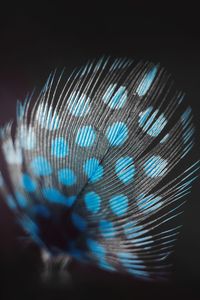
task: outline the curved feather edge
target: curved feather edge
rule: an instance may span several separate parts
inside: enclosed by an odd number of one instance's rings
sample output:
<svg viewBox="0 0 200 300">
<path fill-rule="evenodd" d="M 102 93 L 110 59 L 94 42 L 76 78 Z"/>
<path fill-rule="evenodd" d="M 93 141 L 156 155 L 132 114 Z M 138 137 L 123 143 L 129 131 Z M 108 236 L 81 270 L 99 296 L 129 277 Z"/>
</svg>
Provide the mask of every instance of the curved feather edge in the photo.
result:
<svg viewBox="0 0 200 300">
<path fill-rule="evenodd" d="M 17 113 L 14 139 L 12 135 L 11 124 L 6 125 L 1 131 L 1 144 L 7 167 L 9 179 L 4 180 L 4 176 L 0 175 L 0 190 L 8 205 L 18 219 L 20 224 L 40 247 L 52 253 L 65 253 L 81 261 L 93 264 L 108 271 L 128 273 L 136 277 L 148 280 L 165 278 L 169 267 L 168 258 L 173 249 L 180 227 L 174 224 L 174 220 L 181 212 L 184 197 L 189 194 L 193 183 L 199 175 L 200 161 L 189 164 L 189 155 L 194 144 L 194 129 L 192 121 L 192 111 L 183 100 L 185 96 L 176 90 L 170 76 L 159 66 L 151 63 L 135 62 L 131 60 L 102 57 L 99 61 L 95 61 L 73 72 L 69 78 L 65 79 L 64 70 L 59 77 L 55 72 L 50 75 L 44 87 L 34 103 L 32 99 L 34 94 L 27 98 L 24 103 L 17 102 Z M 51 230 L 50 237 L 46 229 Z"/>
</svg>

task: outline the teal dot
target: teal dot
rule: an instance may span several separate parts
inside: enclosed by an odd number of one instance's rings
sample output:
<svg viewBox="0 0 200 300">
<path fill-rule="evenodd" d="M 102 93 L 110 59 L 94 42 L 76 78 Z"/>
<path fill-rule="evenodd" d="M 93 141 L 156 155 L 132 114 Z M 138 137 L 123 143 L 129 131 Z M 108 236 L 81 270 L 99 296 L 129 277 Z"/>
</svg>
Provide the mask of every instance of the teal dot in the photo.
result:
<svg viewBox="0 0 200 300">
<path fill-rule="evenodd" d="M 89 113 L 90 109 L 90 98 L 85 95 L 86 94 L 82 94 L 79 92 L 73 92 L 70 96 L 68 101 L 67 103 L 67 107 L 71 114 L 77 117 L 81 117 L 86 115 Z"/>
<path fill-rule="evenodd" d="M 35 133 L 31 127 L 28 128 L 24 126 L 21 126 L 19 130 L 20 143 L 22 147 L 26 150 L 31 150 L 35 148 L 36 142 L 36 138 Z"/>
<path fill-rule="evenodd" d="M 127 212 L 128 208 L 128 200 L 127 196 L 126 196 L 122 194 L 121 194 L 113 196 L 109 201 L 109 204 L 114 214 L 118 216 L 122 216 Z"/>
<path fill-rule="evenodd" d="M 51 148 L 51 154 L 59 158 L 61 158 L 65 157 L 68 153 L 69 149 L 68 148 L 68 144 L 64 138 L 63 137 L 59 137 L 57 138 L 53 140 L 52 139 Z"/>
<path fill-rule="evenodd" d="M 140 96 L 145 96 L 145 95 L 148 91 L 157 73 L 157 66 L 155 66 L 146 74 L 145 75 L 138 87 L 136 91 L 136 93 Z"/>
<path fill-rule="evenodd" d="M 106 91 L 102 98 L 104 103 L 107 104 L 108 104 L 109 107 L 113 109 L 118 109 L 122 108 L 125 104 L 127 100 L 127 91 L 125 87 L 124 86 L 120 86 L 116 91 L 117 84 L 111 84 Z"/>
<path fill-rule="evenodd" d="M 163 176 L 164 174 L 167 170 L 167 160 L 166 160 L 162 158 L 158 155 L 154 155 L 148 159 L 144 165 L 144 169 L 146 173 L 148 176 L 153 178 Z"/>
<path fill-rule="evenodd" d="M 168 142 L 168 140 L 170 136 L 168 132 L 160 141 L 161 144 L 165 143 L 167 140 Z"/>
<path fill-rule="evenodd" d="M 137 198 L 137 204 L 140 210 L 144 211 L 144 213 L 148 213 L 157 209 L 162 205 L 162 202 L 160 200 L 163 198 L 160 196 L 156 196 L 153 194 L 151 194 L 147 196 L 143 194 L 140 194 Z"/>
<path fill-rule="evenodd" d="M 147 108 L 144 112 L 140 113 L 139 122 L 139 126 L 142 127 L 145 132 L 149 135 L 153 137 L 157 137 L 164 128 L 166 126 L 167 122 L 166 118 L 165 118 L 164 114 L 161 114 L 157 117 L 159 110 L 155 110 L 152 114 L 153 107 L 149 106 L 151 107 Z"/>
<path fill-rule="evenodd" d="M 50 106 L 46 103 L 42 102 L 38 107 L 36 114 L 36 118 L 39 123 L 41 127 L 52 131 L 58 129 L 60 125 L 59 116 L 53 108 L 54 107 Z"/>
<path fill-rule="evenodd" d="M 128 221 L 130 222 L 126 222 L 123 226 L 124 230 L 124 234 L 126 235 L 127 239 L 133 239 L 139 237 L 137 236 L 141 236 L 141 233 L 144 227 L 143 225 L 138 225 L 137 221 Z"/>
<path fill-rule="evenodd" d="M 86 160 L 83 166 L 83 169 L 88 178 L 91 183 L 94 183 L 101 179 L 103 176 L 103 168 L 99 161 L 95 158 L 91 158 Z"/>
<path fill-rule="evenodd" d="M 85 204 L 88 210 L 93 213 L 97 213 L 99 211 L 101 202 L 101 198 L 100 197 L 97 193 L 93 192 L 89 192 L 85 194 L 84 199 Z"/>
<path fill-rule="evenodd" d="M 71 197 L 66 196 L 60 192 L 60 191 L 55 188 L 49 187 L 42 189 L 42 193 L 45 199 L 49 201 L 51 203 L 59 204 L 64 205 L 68 207 L 69 207 L 73 204 L 76 199 L 76 197 L 74 196 L 69 196 Z"/>
<path fill-rule="evenodd" d="M 58 178 L 59 182 L 63 184 L 63 185 L 70 186 L 74 185 L 75 184 L 77 179 L 75 174 L 71 169 L 67 168 L 63 169 L 62 169 L 58 171 Z"/>
<path fill-rule="evenodd" d="M 87 125 L 82 127 L 78 130 L 76 137 L 76 143 L 81 147 L 88 147 L 92 146 L 95 140 L 95 138 L 96 136 L 94 131 L 92 127 L 93 126 Z"/>
<path fill-rule="evenodd" d="M 116 233 L 114 228 L 112 222 L 107 220 L 101 220 L 99 223 L 99 229 L 103 237 L 108 238 L 114 238 Z"/>
<path fill-rule="evenodd" d="M 123 145 L 123 143 L 127 140 L 128 136 L 128 130 L 126 125 L 122 122 L 116 122 L 107 127 L 106 134 L 107 138 L 109 142 L 112 146 L 119 146 Z"/>
<path fill-rule="evenodd" d="M 52 169 L 51 165 L 48 161 L 47 159 L 46 159 L 42 156 L 38 156 L 34 158 L 31 163 L 30 166 L 34 174 L 34 175 L 39 176 L 46 176 L 52 174 Z"/>
<path fill-rule="evenodd" d="M 124 156 L 126 157 L 122 157 L 117 160 L 115 166 L 115 171 L 118 177 L 124 184 L 128 184 L 132 182 L 133 182 L 134 177 L 135 173 L 135 167 L 133 163 L 133 158 L 128 156 Z"/>
<path fill-rule="evenodd" d="M 88 249 L 96 256 L 100 259 L 104 257 L 105 257 L 106 251 L 103 245 L 102 245 L 98 242 L 94 240 L 90 239 L 87 239 L 86 241 Z"/>
<path fill-rule="evenodd" d="M 6 197 L 6 202 L 10 209 L 15 210 L 17 208 L 15 200 L 12 195 L 8 194 Z"/>
<path fill-rule="evenodd" d="M 28 192 L 33 192 L 35 191 L 37 186 L 35 181 L 27 174 L 24 173 L 23 175 L 22 173 L 22 177 L 21 182 L 23 188 Z"/>
<path fill-rule="evenodd" d="M 25 196 L 21 193 L 17 191 L 15 194 L 15 196 L 19 205 L 19 206 L 23 208 L 27 206 L 28 202 Z"/>
<path fill-rule="evenodd" d="M 78 230 L 83 231 L 87 228 L 87 224 L 84 218 L 75 213 L 72 213 L 71 215 L 71 219 L 73 224 Z"/>
</svg>

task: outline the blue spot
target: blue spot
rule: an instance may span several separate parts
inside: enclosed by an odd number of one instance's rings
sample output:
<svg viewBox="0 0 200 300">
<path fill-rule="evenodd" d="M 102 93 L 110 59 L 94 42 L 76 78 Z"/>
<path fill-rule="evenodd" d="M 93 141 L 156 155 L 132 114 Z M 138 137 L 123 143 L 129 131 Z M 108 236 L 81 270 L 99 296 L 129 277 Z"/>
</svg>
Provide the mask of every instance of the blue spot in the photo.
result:
<svg viewBox="0 0 200 300">
<path fill-rule="evenodd" d="M 68 153 L 69 149 L 68 148 L 68 144 L 64 138 L 63 137 L 59 137 L 54 140 L 52 140 L 51 147 L 51 154 L 59 158 L 61 158 L 65 157 Z"/>
<path fill-rule="evenodd" d="M 128 239 L 132 239 L 136 238 L 142 234 L 144 234 L 143 226 L 141 225 L 137 225 L 137 222 L 135 221 L 131 221 L 126 223 L 125 223 L 123 227 L 124 227 L 124 232 Z M 144 231 L 147 232 L 147 230 Z"/>
<path fill-rule="evenodd" d="M 23 208 L 27 206 L 28 202 L 26 198 L 19 192 L 17 191 L 15 194 L 15 196 L 20 207 L 24 207 Z"/>
<path fill-rule="evenodd" d="M 144 168 L 147 175 L 153 178 L 156 177 L 163 176 L 167 169 L 167 161 L 159 156 L 160 155 L 153 155 L 152 157 L 148 159 L 144 165 Z"/>
<path fill-rule="evenodd" d="M 106 134 L 107 138 L 112 146 L 119 146 L 123 145 L 123 143 L 127 140 L 128 136 L 128 130 L 126 126 L 123 122 L 116 122 L 107 127 Z"/>
<path fill-rule="evenodd" d="M 83 166 L 84 171 L 86 174 L 88 178 L 91 183 L 94 183 L 101 179 L 103 175 L 103 168 L 100 164 L 99 160 L 98 160 L 95 158 L 91 158 L 86 160 Z"/>
<path fill-rule="evenodd" d="M 106 238 L 113 238 L 115 237 L 115 233 L 116 233 L 114 228 L 112 222 L 105 220 L 101 220 L 99 223 L 99 229 L 102 235 Z"/>
<path fill-rule="evenodd" d="M 134 177 L 135 173 L 135 167 L 133 163 L 133 158 L 126 156 L 127 157 L 122 157 L 117 160 L 116 163 L 115 167 L 115 171 L 118 177 L 124 184 L 128 184 L 132 182 L 133 182 Z"/>
<path fill-rule="evenodd" d="M 6 202 L 10 209 L 11 209 L 15 210 L 17 207 L 14 199 L 12 195 L 8 194 L 6 198 Z"/>
<path fill-rule="evenodd" d="M 64 195 L 58 190 L 54 188 L 43 188 L 42 192 L 45 199 L 52 203 L 60 204 L 64 205 L 68 207 L 72 205 L 75 200 L 75 196 L 68 197 Z"/>
<path fill-rule="evenodd" d="M 140 97 L 145 95 L 148 91 L 157 73 L 157 68 L 155 65 L 144 77 L 140 84 L 139 85 L 136 91 L 136 92 Z"/>
<path fill-rule="evenodd" d="M 73 213 L 71 215 L 71 219 L 73 224 L 78 230 L 83 231 L 87 228 L 87 225 L 85 219 L 78 215 L 79 214 Z"/>
<path fill-rule="evenodd" d="M 77 117 L 81 117 L 87 115 L 90 110 L 90 98 L 88 97 L 84 94 L 80 94 L 80 92 L 73 92 L 70 96 L 68 101 L 67 102 L 68 107 L 67 107 L 71 114 Z"/>
<path fill-rule="evenodd" d="M 106 251 L 103 245 L 102 245 L 96 241 L 91 239 L 87 239 L 87 241 L 86 241 L 89 251 L 98 258 L 99 262 L 98 263 L 99 267 L 106 270 L 112 271 L 116 270 L 106 261 Z"/>
<path fill-rule="evenodd" d="M 22 176 L 22 187 L 28 192 L 34 192 L 36 190 L 36 186 L 37 186 L 35 181 L 27 174 L 24 173 Z"/>
<path fill-rule="evenodd" d="M 25 126 L 21 126 L 20 129 L 19 135 L 20 141 L 21 146 L 25 149 L 27 150 L 31 150 L 35 148 L 36 142 L 36 137 L 34 132 L 32 128 L 31 127 L 27 128 Z"/>
<path fill-rule="evenodd" d="M 94 130 L 93 130 L 92 126 L 88 125 L 89 126 L 84 126 L 79 129 L 76 138 L 76 142 L 79 146 L 84 147 L 88 147 L 92 146 L 95 140 L 96 135 L 95 134 Z"/>
<path fill-rule="evenodd" d="M 30 166 L 33 172 L 36 176 L 46 176 L 51 174 L 52 172 L 52 168 L 50 163 L 45 158 L 41 156 L 38 156 L 34 158 L 31 163 Z"/>
<path fill-rule="evenodd" d="M 70 186 L 74 185 L 75 184 L 77 179 L 75 174 L 71 169 L 67 168 L 63 169 L 62 169 L 58 171 L 58 178 L 59 182 L 63 184 L 63 185 Z"/>
<path fill-rule="evenodd" d="M 87 239 L 86 243 L 87 242 L 88 249 L 96 256 L 100 259 L 103 257 L 105 257 L 106 251 L 104 247 L 99 243 L 96 241 L 91 239 Z"/>
<path fill-rule="evenodd" d="M 67 206 L 70 207 L 73 205 L 77 197 L 75 195 L 67 197 Z"/>
<path fill-rule="evenodd" d="M 93 192 L 89 192 L 85 194 L 84 199 L 85 204 L 88 210 L 93 213 L 97 213 L 99 211 L 100 207 L 101 199 L 99 195 L 97 193 Z"/>
<path fill-rule="evenodd" d="M 36 115 L 36 119 L 37 119 L 42 129 L 43 128 L 44 128 L 48 130 L 54 130 L 58 129 L 60 125 L 59 118 L 59 117 L 55 111 L 54 112 L 52 107 L 47 105 L 48 104 L 41 103 L 38 107 Z"/>
<path fill-rule="evenodd" d="M 34 215 L 35 214 L 36 216 L 40 216 L 45 218 L 49 218 L 51 214 L 48 208 L 45 206 L 41 204 L 37 204 L 35 205 L 31 208 L 31 209 Z"/>
<path fill-rule="evenodd" d="M 110 206 L 114 214 L 118 216 L 122 216 L 127 212 L 128 206 L 128 200 L 127 196 L 126 196 L 122 194 L 118 194 L 120 195 L 113 196 L 109 201 Z"/>
<path fill-rule="evenodd" d="M 185 113 L 182 113 L 181 117 L 181 121 L 183 125 L 184 128 L 186 128 L 188 124 L 190 119 L 191 119 L 192 115 L 192 111 L 191 107 L 189 107 L 183 112 Z"/>
<path fill-rule="evenodd" d="M 24 217 L 20 219 L 20 223 L 21 225 L 26 231 L 28 233 L 37 241 L 38 237 L 37 239 L 38 232 L 39 234 L 39 229 L 36 223 L 32 221 L 29 217 Z"/>
<path fill-rule="evenodd" d="M 140 128 L 141 126 L 145 132 L 149 135 L 153 137 L 157 137 L 164 128 L 166 126 L 167 122 L 166 118 L 165 118 L 164 114 L 160 114 L 160 116 L 156 119 L 155 119 L 158 113 L 158 110 L 152 113 L 153 107 L 149 106 L 144 112 L 140 113 L 139 124 Z"/>
<path fill-rule="evenodd" d="M 162 205 L 162 202 L 159 201 L 163 198 L 160 196 L 155 196 L 152 194 L 146 196 L 143 194 L 141 194 L 137 199 L 137 203 L 139 207 L 140 210 L 144 210 L 144 212 L 148 213 L 155 210 Z M 156 204 L 158 205 L 155 205 Z"/>
<path fill-rule="evenodd" d="M 169 133 L 165 135 L 160 141 L 161 144 L 165 143 L 169 138 L 170 134 L 169 136 Z"/>
<path fill-rule="evenodd" d="M 108 271 L 116 271 L 114 267 L 109 264 L 106 260 L 105 257 L 101 257 L 103 258 L 99 258 L 99 263 L 98 264 L 100 268 Z"/>
<path fill-rule="evenodd" d="M 102 98 L 105 104 L 107 104 L 113 109 L 118 109 L 122 108 L 125 104 L 127 100 L 127 91 L 125 87 L 123 86 L 119 87 L 117 91 L 116 92 L 115 90 L 117 86 L 117 84 L 113 84 L 109 86 Z M 115 91 L 115 94 L 114 92 Z"/>
</svg>

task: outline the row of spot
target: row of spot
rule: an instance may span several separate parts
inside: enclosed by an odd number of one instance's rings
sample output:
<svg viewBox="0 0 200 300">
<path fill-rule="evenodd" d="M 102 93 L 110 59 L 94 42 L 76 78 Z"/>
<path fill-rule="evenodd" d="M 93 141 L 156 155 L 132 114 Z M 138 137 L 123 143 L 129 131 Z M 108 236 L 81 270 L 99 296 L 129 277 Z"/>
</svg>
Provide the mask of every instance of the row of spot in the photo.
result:
<svg viewBox="0 0 200 300">
<path fill-rule="evenodd" d="M 114 84 L 110 84 L 106 90 L 102 98 L 103 102 L 108 105 L 111 109 L 119 109 L 123 108 L 126 103 L 128 98 L 128 94 L 127 90 L 125 86 L 120 86 L 117 90 L 117 85 L 116 83 Z M 91 103 L 90 97 L 87 97 L 85 93 L 81 93 L 78 91 L 74 91 L 70 96 L 68 100 L 67 101 L 67 107 L 71 114 L 77 117 L 81 117 L 86 116 L 89 112 L 91 108 L 90 101 Z M 157 67 L 155 66 L 146 74 L 145 75 L 143 79 L 139 85 L 136 91 L 139 96 L 143 96 L 146 94 L 150 87 L 156 75 L 157 71 Z"/>
<path fill-rule="evenodd" d="M 119 158 L 116 162 L 115 167 L 115 171 L 118 177 L 124 184 L 128 184 L 133 182 L 134 177 L 136 170 L 133 162 L 133 158 L 128 156 Z M 148 159 L 144 165 L 144 169 L 147 175 L 152 178 L 160 176 L 163 176 L 167 169 L 167 161 L 159 156 L 153 156 L 149 159 Z M 100 163 L 96 158 L 87 159 L 83 166 L 84 171 L 88 178 L 91 183 L 95 183 L 103 177 L 103 167 Z M 75 184 L 77 180 L 77 177 L 73 171 L 69 168 L 65 168 L 58 171 L 58 179 L 60 183 L 67 186 L 71 186 Z M 39 157 L 32 162 L 32 169 L 36 175 L 47 175 L 52 171 L 49 163 L 40 157 Z M 36 185 L 34 182 L 29 176 L 25 174 L 22 179 L 24 188 L 29 192 L 35 191 Z"/>
<path fill-rule="evenodd" d="M 150 116 L 151 112 L 152 114 L 153 107 L 149 106 L 145 111 L 140 113 L 139 118 L 139 126 L 149 135 L 153 137 L 158 136 L 163 129 L 167 123 L 167 121 L 163 114 L 162 114 L 155 120 L 156 115 L 158 114 L 158 109 Z M 124 122 L 114 122 L 113 124 L 108 126 L 105 134 L 111 146 L 115 147 L 117 146 L 121 146 L 125 143 L 128 138 L 128 128 Z M 94 144 L 96 137 L 95 131 L 91 125 L 87 125 L 80 127 L 76 135 L 75 142 L 81 147 L 90 147 Z M 62 158 L 69 154 L 69 146 L 66 140 L 62 137 L 58 137 L 52 141 L 51 146 L 51 154 L 59 158 Z M 34 148 L 36 144 L 36 137 L 34 131 L 30 128 L 26 129 L 23 125 L 20 129 L 20 139 L 22 147 L 28 150 L 30 150 Z M 161 141 L 164 142 L 164 139 Z"/>
<path fill-rule="evenodd" d="M 135 173 L 135 167 L 133 161 L 133 157 L 125 156 L 118 159 L 115 166 L 115 171 L 119 179 L 126 184 L 127 184 L 133 181 Z M 152 155 L 144 164 L 144 170 L 147 175 L 152 178 L 156 177 L 163 176 L 167 169 L 167 160 L 158 155 Z M 84 163 L 83 168 L 90 181 L 93 183 L 97 181 L 102 178 L 103 174 L 103 168 L 99 161 L 95 158 L 90 158 Z M 43 176 L 52 175 L 53 169 L 49 161 L 42 156 L 36 156 L 32 161 L 30 165 L 31 169 L 36 176 Z M 59 181 L 64 184 L 69 185 L 73 185 L 76 181 L 76 176 L 72 170 L 66 168 L 58 171 L 59 175 Z"/>
</svg>

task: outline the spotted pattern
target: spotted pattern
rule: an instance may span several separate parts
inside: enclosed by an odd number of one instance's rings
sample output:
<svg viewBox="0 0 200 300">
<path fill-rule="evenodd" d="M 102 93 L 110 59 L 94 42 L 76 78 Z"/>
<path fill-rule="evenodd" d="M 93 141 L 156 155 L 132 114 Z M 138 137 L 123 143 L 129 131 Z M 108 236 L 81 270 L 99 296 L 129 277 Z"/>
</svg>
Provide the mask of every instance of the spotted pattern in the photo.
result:
<svg viewBox="0 0 200 300">
<path fill-rule="evenodd" d="M 125 123 L 121 122 L 116 122 L 106 128 L 108 129 L 106 131 L 106 136 L 111 146 L 121 146 L 125 143 L 128 138 L 128 129 Z"/>
<path fill-rule="evenodd" d="M 76 199 L 76 197 L 75 196 L 71 196 L 69 197 L 65 196 L 65 195 L 55 188 L 52 187 L 42 188 L 42 193 L 45 199 L 49 201 L 51 203 L 59 204 L 64 205 L 69 207 L 73 204 Z"/>
<path fill-rule="evenodd" d="M 88 178 L 91 183 L 94 183 L 101 179 L 103 176 L 103 166 L 101 165 L 99 160 L 95 158 L 90 158 L 86 160 L 83 166 L 83 169 Z"/>
<path fill-rule="evenodd" d="M 158 155 L 154 155 L 151 157 L 145 162 L 144 167 L 145 172 L 149 177 L 153 178 L 161 176 L 163 176 L 167 170 L 167 160 L 166 160 L 162 158 Z"/>
<path fill-rule="evenodd" d="M 85 116 L 89 113 L 90 109 L 90 98 L 85 95 L 78 92 L 73 92 L 69 98 L 67 102 L 67 108 L 70 112 L 73 115 L 77 117 L 81 117 Z"/>
<path fill-rule="evenodd" d="M 123 62 L 117 62 L 113 66 L 108 65 L 108 69 L 113 72 L 113 76 L 104 76 L 102 84 L 96 94 L 95 88 L 105 71 L 100 68 L 104 62 L 104 58 L 96 68 L 86 66 L 73 83 L 67 93 L 64 88 L 62 96 L 65 101 L 49 104 L 53 96 L 57 96 L 57 92 L 53 94 L 53 78 L 49 80 L 41 94 L 41 101 L 35 108 L 33 116 L 30 120 L 30 127 L 26 127 L 26 111 L 21 105 L 18 110 L 19 122 L 16 141 L 12 144 L 12 139 L 5 139 L 4 146 L 7 161 L 10 165 L 14 164 L 15 170 L 18 174 L 19 186 L 13 189 L 14 195 L 7 195 L 6 199 L 7 203 L 15 212 L 24 212 L 23 217 L 19 219 L 23 227 L 35 238 L 43 235 L 42 229 L 43 224 L 49 225 L 48 230 L 54 239 L 54 230 L 52 226 L 56 225 L 56 233 L 62 233 L 57 239 L 63 238 L 64 251 L 81 261 L 93 262 L 103 269 L 111 271 L 122 270 L 137 276 L 148 276 L 144 259 L 151 256 L 150 251 L 146 257 L 145 251 L 155 249 L 157 240 L 154 239 L 152 224 L 160 224 L 159 218 L 152 222 L 148 217 L 152 215 L 165 205 L 168 194 L 158 195 L 160 189 L 156 189 L 162 178 L 171 168 L 174 161 L 178 161 L 183 146 L 186 153 L 194 132 L 191 122 L 191 108 L 186 109 L 179 119 L 177 125 L 170 129 L 170 133 L 162 134 L 172 113 L 173 107 L 169 110 L 165 108 L 164 98 L 159 97 L 163 86 L 156 87 L 155 98 L 151 89 L 158 71 L 157 66 L 137 74 L 132 83 L 125 79 L 125 71 Z M 189 180 L 178 188 L 176 196 L 183 195 L 183 190 L 192 181 Z M 6 185 L 0 178 L 0 187 L 4 192 Z M 92 77 L 91 81 L 87 82 L 91 71 Z M 162 138 L 154 140 L 159 134 Z M 29 211 L 32 218 L 27 218 Z M 15 179 L 15 171 L 11 180 Z M 52 244 L 49 249 L 53 251 Z M 112 78 L 116 80 L 112 83 Z M 167 150 L 174 147 L 171 151 Z"/>
<path fill-rule="evenodd" d="M 154 79 L 157 73 L 157 67 L 155 66 L 146 74 L 145 75 L 143 79 L 140 83 L 136 91 L 137 93 L 140 97 L 145 96 L 153 82 Z"/>
<path fill-rule="evenodd" d="M 165 118 L 164 114 L 160 114 L 158 117 L 159 110 L 155 110 L 152 114 L 153 109 L 152 105 L 145 110 L 145 111 L 140 113 L 139 118 L 139 126 L 149 135 L 153 137 L 157 137 L 164 128 L 166 126 L 167 122 L 166 118 Z"/>
<path fill-rule="evenodd" d="M 49 161 L 42 156 L 36 156 L 32 161 L 30 165 L 31 168 L 34 174 L 34 175 L 39 176 L 44 176 L 51 175 L 52 173 L 52 167 Z"/>
<path fill-rule="evenodd" d="M 92 191 L 87 193 L 86 193 L 84 197 L 84 201 L 87 209 L 92 213 L 97 213 L 100 209 L 101 200 L 100 196 L 96 193 Z"/>
<path fill-rule="evenodd" d="M 62 137 L 59 137 L 57 138 L 53 140 L 52 139 L 51 148 L 51 154 L 57 157 L 58 158 L 62 158 L 66 156 L 67 154 L 68 156 L 69 149 L 67 141 Z"/>
<path fill-rule="evenodd" d="M 122 216 L 127 212 L 128 208 L 128 197 L 122 194 L 120 194 L 112 197 L 111 198 L 109 201 L 109 204 L 112 211 L 116 216 Z"/>
<path fill-rule="evenodd" d="M 26 198 L 23 194 L 18 191 L 16 191 L 15 196 L 20 207 L 25 208 L 27 206 L 28 202 Z"/>
<path fill-rule="evenodd" d="M 101 233 L 104 238 L 114 238 L 116 234 L 114 227 L 111 221 L 105 220 L 104 219 L 99 222 L 99 229 Z"/>
<path fill-rule="evenodd" d="M 35 133 L 31 127 L 27 128 L 25 126 L 21 126 L 20 129 L 19 135 L 20 141 L 21 146 L 26 150 L 33 150 L 36 146 L 36 137 Z"/>
<path fill-rule="evenodd" d="M 145 212 L 145 213 L 149 213 L 149 212 L 157 210 L 162 204 L 162 201 L 159 201 L 163 198 L 160 196 L 155 196 L 152 194 L 145 196 L 144 194 L 140 194 L 137 198 L 137 203 L 139 207 L 139 209 Z"/>
<path fill-rule="evenodd" d="M 116 162 L 115 167 L 115 171 L 118 177 L 124 184 L 128 184 L 132 183 L 134 178 L 135 172 L 135 167 L 133 163 L 133 158 L 128 156 L 126 156 L 119 158 Z"/>
<path fill-rule="evenodd" d="M 29 176 L 29 175 L 25 173 L 23 174 L 22 175 L 21 184 L 24 189 L 28 192 L 34 192 L 36 190 L 37 186 L 36 182 L 32 179 L 33 178 Z"/>
<path fill-rule="evenodd" d="M 104 103 L 109 105 L 108 106 L 112 109 L 118 109 L 122 108 L 126 104 L 127 98 L 127 92 L 126 87 L 122 86 L 120 86 L 116 91 L 117 84 L 113 84 L 109 86 L 102 98 Z"/>
<path fill-rule="evenodd" d="M 60 169 L 58 172 L 58 179 L 60 183 L 67 186 L 71 186 L 75 184 L 77 180 L 77 178 L 74 172 L 69 168 L 63 168 L 65 169 Z"/>
<path fill-rule="evenodd" d="M 50 108 L 47 104 L 41 103 L 38 107 L 36 114 L 36 118 L 41 127 L 42 128 L 53 131 L 59 128 L 60 125 L 59 118 L 58 114 L 56 113 L 50 105 Z"/>
<path fill-rule="evenodd" d="M 94 129 L 89 125 L 88 125 L 80 128 L 79 129 L 76 136 L 76 143 L 81 147 L 88 147 L 92 146 L 95 140 L 96 136 Z"/>
</svg>

